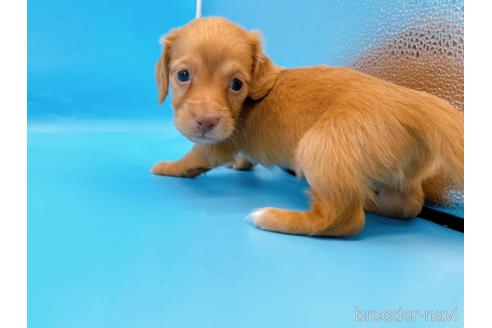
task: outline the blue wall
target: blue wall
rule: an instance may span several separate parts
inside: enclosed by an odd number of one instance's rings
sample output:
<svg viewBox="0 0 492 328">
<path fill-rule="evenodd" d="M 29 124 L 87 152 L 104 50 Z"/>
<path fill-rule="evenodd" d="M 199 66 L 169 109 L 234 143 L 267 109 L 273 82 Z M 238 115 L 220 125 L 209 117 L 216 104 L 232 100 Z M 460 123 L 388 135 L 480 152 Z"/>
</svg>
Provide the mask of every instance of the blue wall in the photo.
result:
<svg viewBox="0 0 492 328">
<path fill-rule="evenodd" d="M 102 119 L 147 118 L 170 119 L 169 98 L 163 107 L 157 107 L 154 71 L 154 64 L 160 53 L 158 37 L 172 28 L 186 24 L 194 15 L 194 0 L 164 1 L 143 0 L 139 1 L 117 0 L 97 1 L 29 0 L 28 6 L 28 119 Z M 321 0 L 302 1 L 298 0 L 245 0 L 240 2 L 224 0 L 203 0 L 203 16 L 216 15 L 226 17 L 250 29 L 257 28 L 263 32 L 268 54 L 277 64 L 288 67 L 323 64 L 334 65 L 349 65 L 359 56 L 408 26 L 414 25 L 423 18 L 444 16 L 454 21 L 462 20 L 463 10 L 463 1 L 407 1 L 367 0 L 363 1 Z"/>
<path fill-rule="evenodd" d="M 170 116 L 168 105 L 158 109 L 154 73 L 154 64 L 160 54 L 161 47 L 158 43 L 159 36 L 165 33 L 171 28 L 185 24 L 194 17 L 194 0 L 167 1 L 89 0 L 78 1 L 50 0 L 28 0 L 28 119 L 48 119 L 113 118 Z"/>
</svg>

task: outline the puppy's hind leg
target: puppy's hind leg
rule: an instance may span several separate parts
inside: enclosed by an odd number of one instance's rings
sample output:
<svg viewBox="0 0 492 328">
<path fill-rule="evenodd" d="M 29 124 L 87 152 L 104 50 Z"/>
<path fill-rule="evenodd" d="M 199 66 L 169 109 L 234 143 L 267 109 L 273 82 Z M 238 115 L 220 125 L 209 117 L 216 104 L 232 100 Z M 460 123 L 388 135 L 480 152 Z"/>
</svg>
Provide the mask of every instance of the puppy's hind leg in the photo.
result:
<svg viewBox="0 0 492 328">
<path fill-rule="evenodd" d="M 341 206 L 329 199 L 325 199 L 313 191 L 312 196 L 311 209 L 304 211 L 296 211 L 273 208 L 267 208 L 259 209 L 250 214 L 255 225 L 265 230 L 294 234 L 321 236 L 347 236 L 356 234 L 363 228 L 365 220 L 362 203 L 360 202 L 345 203 Z"/>
<path fill-rule="evenodd" d="M 367 200 L 365 207 L 366 210 L 373 213 L 395 218 L 412 218 L 418 215 L 422 209 L 424 202 L 424 195 L 421 184 L 419 184 L 413 187 L 409 187 L 404 190 L 399 190 L 386 186 L 381 186 L 374 197 Z"/>
<path fill-rule="evenodd" d="M 356 163 L 356 158 L 349 158 L 353 152 L 345 152 L 345 158 L 340 157 L 341 146 L 338 139 L 317 130 L 310 130 L 300 141 L 296 156 L 296 160 L 299 170 L 303 172 L 312 190 L 312 196 L 311 209 L 304 211 L 293 211 L 271 208 L 260 209 L 250 214 L 257 227 L 267 230 L 295 234 L 327 236 L 344 236 L 356 234 L 363 228 L 365 221 L 363 207 L 365 199 L 369 189 L 365 184 L 360 171 L 354 166 L 347 163 Z"/>
</svg>

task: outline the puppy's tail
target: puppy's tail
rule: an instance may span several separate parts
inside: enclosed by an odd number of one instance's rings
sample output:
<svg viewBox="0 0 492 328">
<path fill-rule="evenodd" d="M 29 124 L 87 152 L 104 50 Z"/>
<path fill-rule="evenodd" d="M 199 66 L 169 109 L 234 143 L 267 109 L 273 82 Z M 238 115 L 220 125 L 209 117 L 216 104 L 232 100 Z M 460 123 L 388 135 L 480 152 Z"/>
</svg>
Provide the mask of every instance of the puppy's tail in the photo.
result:
<svg viewBox="0 0 492 328">
<path fill-rule="evenodd" d="M 431 151 L 436 155 L 440 168 L 435 175 L 426 180 L 423 185 L 426 200 L 441 203 L 450 203 L 444 194 L 449 187 L 454 186 L 463 191 L 464 189 L 464 115 L 442 100 L 433 112 L 434 117 L 432 121 L 436 123 L 426 133 L 428 139 L 427 143 L 430 147 Z"/>
</svg>

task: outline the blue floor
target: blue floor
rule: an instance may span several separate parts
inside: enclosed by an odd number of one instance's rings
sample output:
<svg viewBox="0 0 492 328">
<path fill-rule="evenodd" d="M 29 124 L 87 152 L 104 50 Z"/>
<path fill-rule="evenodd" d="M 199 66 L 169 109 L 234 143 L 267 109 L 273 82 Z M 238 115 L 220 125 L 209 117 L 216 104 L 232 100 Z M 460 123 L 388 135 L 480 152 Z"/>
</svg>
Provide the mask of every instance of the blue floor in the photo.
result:
<svg viewBox="0 0 492 328">
<path fill-rule="evenodd" d="M 340 327 L 433 327 L 463 327 L 463 235 L 419 218 L 403 222 L 368 214 L 366 228 L 356 237 L 341 239 L 300 237 L 261 231 L 244 219 L 253 208 L 274 206 L 302 209 L 307 207 L 308 201 L 302 192 L 306 185 L 280 170 L 257 167 L 252 172 L 237 172 L 226 168 L 213 171 L 194 179 L 159 177 L 149 173 L 150 167 L 159 160 L 176 159 L 191 146 L 169 124 L 114 122 L 96 122 L 59 124 L 30 122 L 28 138 L 28 293 L 29 327 L 69 328 L 82 327 Z M 458 320 L 443 323 L 417 316 L 413 322 L 356 322 L 356 310 L 395 310 L 400 307 L 406 310 L 458 310 Z"/>
</svg>

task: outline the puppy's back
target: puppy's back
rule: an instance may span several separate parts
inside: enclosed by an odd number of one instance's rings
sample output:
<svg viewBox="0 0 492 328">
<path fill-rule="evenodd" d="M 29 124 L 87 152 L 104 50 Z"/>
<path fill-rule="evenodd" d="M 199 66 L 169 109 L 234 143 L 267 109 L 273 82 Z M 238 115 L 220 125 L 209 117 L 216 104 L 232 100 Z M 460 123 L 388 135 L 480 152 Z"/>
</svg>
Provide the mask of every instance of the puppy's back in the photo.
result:
<svg viewBox="0 0 492 328">
<path fill-rule="evenodd" d="M 285 147 L 281 153 L 287 153 L 296 147 L 303 135 L 314 126 L 326 122 L 326 130 L 320 130 L 320 138 L 351 138 L 353 146 L 364 148 L 367 155 L 361 158 L 360 168 L 367 171 L 373 171 L 374 175 L 384 175 L 377 167 L 384 167 L 393 172 L 400 172 L 420 161 L 430 161 L 429 157 L 452 174 L 454 182 L 461 186 L 463 182 L 463 116 L 445 101 L 435 96 L 396 85 L 347 68 L 338 68 L 323 66 L 283 70 L 274 87 L 264 99 L 254 105 L 251 117 L 256 128 L 263 126 L 273 146 L 278 144 L 279 149 Z M 335 128 L 345 124 L 341 130 Z M 286 146 L 280 146 L 283 142 Z"/>
</svg>

